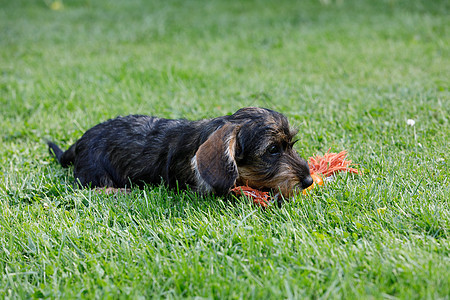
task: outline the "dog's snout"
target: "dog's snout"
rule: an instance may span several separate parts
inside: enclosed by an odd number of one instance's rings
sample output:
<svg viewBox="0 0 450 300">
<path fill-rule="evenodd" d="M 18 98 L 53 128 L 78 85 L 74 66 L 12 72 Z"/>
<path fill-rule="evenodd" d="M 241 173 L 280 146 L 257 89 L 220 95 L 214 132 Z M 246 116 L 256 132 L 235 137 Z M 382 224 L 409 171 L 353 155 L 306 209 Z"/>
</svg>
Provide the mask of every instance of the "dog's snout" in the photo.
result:
<svg viewBox="0 0 450 300">
<path fill-rule="evenodd" d="M 313 178 L 311 176 L 307 176 L 301 183 L 302 188 L 305 189 L 312 185 L 313 183 Z"/>
</svg>

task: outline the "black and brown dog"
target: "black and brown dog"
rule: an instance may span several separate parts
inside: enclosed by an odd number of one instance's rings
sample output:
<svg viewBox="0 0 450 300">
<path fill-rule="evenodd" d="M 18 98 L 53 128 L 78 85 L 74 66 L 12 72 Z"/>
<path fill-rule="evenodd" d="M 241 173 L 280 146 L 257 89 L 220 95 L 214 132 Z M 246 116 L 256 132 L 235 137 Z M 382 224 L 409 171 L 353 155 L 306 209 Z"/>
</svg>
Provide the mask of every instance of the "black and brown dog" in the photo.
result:
<svg viewBox="0 0 450 300">
<path fill-rule="evenodd" d="M 280 113 L 267 109 L 250 107 L 241 109 L 231 115 L 200 121 L 175 120 L 139 115 L 120 117 L 106 121 L 91 128 L 65 152 L 52 142 L 48 142 L 49 148 L 63 167 L 74 165 L 74 176 L 81 186 L 122 188 L 129 185 L 158 184 L 164 181 L 169 187 L 190 188 L 201 193 L 227 194 L 236 185 L 247 185 L 253 188 L 281 193 L 285 197 L 289 197 L 294 190 L 307 188 L 313 181 L 306 161 L 300 158 L 293 148 L 295 132 L 290 129 L 287 118 Z"/>
</svg>

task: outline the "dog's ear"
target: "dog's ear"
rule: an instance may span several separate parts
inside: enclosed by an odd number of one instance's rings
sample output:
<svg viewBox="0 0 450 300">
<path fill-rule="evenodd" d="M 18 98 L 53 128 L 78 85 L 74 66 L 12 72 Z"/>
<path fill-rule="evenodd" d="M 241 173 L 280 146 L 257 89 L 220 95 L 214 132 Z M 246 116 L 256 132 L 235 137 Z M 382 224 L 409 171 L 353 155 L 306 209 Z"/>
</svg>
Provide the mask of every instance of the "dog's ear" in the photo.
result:
<svg viewBox="0 0 450 300">
<path fill-rule="evenodd" d="M 208 139 L 200 146 L 192 160 L 192 164 L 196 174 L 200 191 L 205 192 L 214 192 L 217 194 L 227 194 L 234 185 L 238 176 L 238 171 L 235 159 L 237 144 L 236 137 L 239 130 L 239 126 L 233 124 L 227 123 L 210 135 Z"/>
</svg>

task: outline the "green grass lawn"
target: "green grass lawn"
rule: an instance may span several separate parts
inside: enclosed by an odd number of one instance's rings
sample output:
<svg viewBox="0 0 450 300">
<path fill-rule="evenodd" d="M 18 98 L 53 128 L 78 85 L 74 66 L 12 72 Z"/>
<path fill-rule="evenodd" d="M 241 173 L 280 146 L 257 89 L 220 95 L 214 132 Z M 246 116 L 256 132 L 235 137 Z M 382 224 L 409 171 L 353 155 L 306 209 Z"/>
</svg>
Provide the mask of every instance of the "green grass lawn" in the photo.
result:
<svg viewBox="0 0 450 300">
<path fill-rule="evenodd" d="M 450 5 L 448 1 L 408 0 L 201 1 L 190 0 L 146 1 L 68 0 L 58 4 L 48 0 L 0 2 L 0 298 L 239 298 L 243 299 L 322 298 L 410 298 L 450 299 L 450 205 L 449 201 L 450 137 Z M 202 199 L 189 192 L 167 190 L 163 185 L 134 191 L 128 195 L 102 195 L 90 190 L 73 189 L 72 170 L 62 169 L 49 154 L 44 141 L 47 137 L 66 148 L 90 127 L 108 118 L 133 113 L 156 115 L 171 118 L 197 119 L 229 114 L 246 105 L 267 107 L 284 113 L 299 131 L 296 150 L 305 158 L 314 154 L 347 149 L 350 157 L 365 174 L 361 176 L 339 175 L 336 180 L 306 196 L 300 195 L 282 207 L 264 210 L 244 199 L 231 203 L 213 196 Z M 407 125 L 408 118 L 416 121 L 414 126 Z"/>
</svg>

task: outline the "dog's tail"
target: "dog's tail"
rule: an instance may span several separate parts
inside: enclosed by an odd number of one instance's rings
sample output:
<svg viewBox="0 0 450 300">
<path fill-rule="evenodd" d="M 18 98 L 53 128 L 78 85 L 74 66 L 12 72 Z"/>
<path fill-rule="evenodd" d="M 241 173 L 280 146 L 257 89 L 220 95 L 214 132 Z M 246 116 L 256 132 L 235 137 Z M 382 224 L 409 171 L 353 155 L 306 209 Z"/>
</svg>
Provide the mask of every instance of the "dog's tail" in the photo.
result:
<svg viewBox="0 0 450 300">
<path fill-rule="evenodd" d="M 64 151 L 60 148 L 54 143 L 50 141 L 47 141 L 48 147 L 49 145 L 49 150 L 50 154 L 54 155 L 59 163 L 64 167 L 68 167 L 69 165 L 73 164 L 75 157 L 75 144 L 70 147 L 67 151 Z"/>
</svg>

